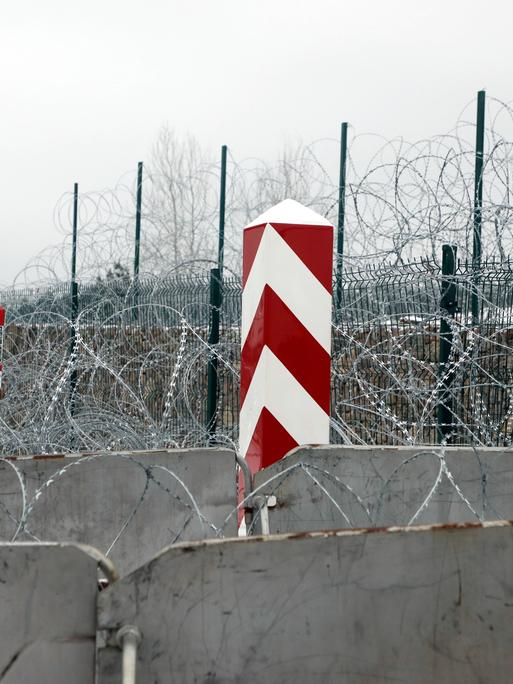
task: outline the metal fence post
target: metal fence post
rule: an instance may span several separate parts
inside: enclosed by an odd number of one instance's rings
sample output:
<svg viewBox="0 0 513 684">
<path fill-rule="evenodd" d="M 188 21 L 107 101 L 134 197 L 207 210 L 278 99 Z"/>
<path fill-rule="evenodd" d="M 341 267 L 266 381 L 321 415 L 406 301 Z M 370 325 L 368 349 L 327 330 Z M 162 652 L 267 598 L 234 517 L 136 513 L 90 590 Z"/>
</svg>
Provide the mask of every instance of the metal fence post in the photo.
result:
<svg viewBox="0 0 513 684">
<path fill-rule="evenodd" d="M 141 224 L 142 196 L 142 187 L 143 165 L 143 161 L 138 162 L 137 184 L 136 207 L 135 241 L 134 256 L 134 280 L 138 278 L 140 265 L 140 246 Z"/>
<path fill-rule="evenodd" d="M 225 216 L 226 194 L 227 150 L 227 146 L 223 145 L 221 149 L 221 165 L 220 190 L 218 248 L 218 267 L 210 270 L 210 326 L 208 344 L 213 347 L 219 343 L 220 315 L 223 294 L 222 289 L 224 258 Z M 217 424 L 218 366 L 218 358 L 216 354 L 211 352 L 208 363 L 207 378 L 207 408 L 206 427 L 210 443 L 214 440 Z"/>
<path fill-rule="evenodd" d="M 337 230 L 337 262 L 336 279 L 337 283 L 336 296 L 336 309 L 340 309 L 342 302 L 342 278 L 343 268 L 344 246 L 345 214 L 346 171 L 347 161 L 347 122 L 341 123 L 341 137 L 340 158 L 339 181 L 338 217 Z"/>
<path fill-rule="evenodd" d="M 73 198 L 73 212 L 72 235 L 72 244 L 71 267 L 71 280 L 73 283 L 76 279 L 76 264 L 77 242 L 78 211 L 78 183 L 74 183 Z"/>
<path fill-rule="evenodd" d="M 141 216 L 142 208 L 142 191 L 143 169 L 143 161 L 138 162 L 137 181 L 136 204 L 135 240 L 134 243 L 134 267 L 133 284 L 134 288 L 133 297 L 133 313 L 132 317 L 134 321 L 138 321 L 139 285 L 140 257 Z"/>
<path fill-rule="evenodd" d="M 71 319 L 70 342 L 70 347 L 69 349 L 70 357 L 74 354 L 76 342 L 76 322 L 78 315 L 78 285 L 76 281 L 71 282 Z M 73 418 L 75 411 L 75 405 L 76 397 L 75 397 L 77 381 L 76 359 L 72 359 L 73 366 L 70 375 L 70 385 L 69 389 L 70 393 L 70 414 Z"/>
<path fill-rule="evenodd" d="M 215 435 L 217 423 L 218 369 L 218 359 L 215 353 L 211 352 L 209 357 L 207 373 L 207 410 L 206 427 L 210 442 Z M 214 348 L 219 342 L 220 312 L 221 304 L 221 290 L 220 271 L 217 267 L 210 270 L 210 327 L 208 341 L 209 345 Z"/>
<path fill-rule="evenodd" d="M 76 322 L 78 315 L 78 286 L 76 280 L 76 265 L 77 243 L 78 217 L 78 183 L 74 183 L 73 200 L 73 223 L 72 246 L 71 275 L 71 288 L 70 292 L 71 300 L 70 332 L 69 353 L 71 358 L 74 352 L 76 341 Z M 75 411 L 75 395 L 77 380 L 77 374 L 74 361 L 73 359 L 73 367 L 70 374 L 69 389 L 69 400 L 70 414 L 73 418 Z"/>
<path fill-rule="evenodd" d="M 473 222 L 473 242 L 472 265 L 473 277 L 472 300 L 472 325 L 475 326 L 479 324 L 479 296 L 478 291 L 482 249 L 482 206 L 483 184 L 484 144 L 485 112 L 485 90 L 478 91 L 477 103 L 476 138 L 475 161 L 474 205 Z"/>
<path fill-rule="evenodd" d="M 440 327 L 439 358 L 439 370 L 440 386 L 438 391 L 437 430 L 438 442 L 449 441 L 452 429 L 451 425 L 454 421 L 453 406 L 453 400 L 451 392 L 451 386 L 453 378 L 453 372 L 449 370 L 448 362 L 450 357 L 453 340 L 453 335 L 449 319 L 454 317 L 457 310 L 457 288 L 454 276 L 456 272 L 456 260 L 457 246 L 444 244 L 442 248 L 442 276 L 449 276 L 449 278 L 442 278 L 441 285 L 441 296 L 440 305 L 442 313 Z"/>
<path fill-rule="evenodd" d="M 226 189 L 227 157 L 227 146 L 223 145 L 221 149 L 221 167 L 220 190 L 219 223 L 218 248 L 218 262 L 219 276 L 222 281 L 223 276 L 224 260 L 225 219 Z"/>
</svg>

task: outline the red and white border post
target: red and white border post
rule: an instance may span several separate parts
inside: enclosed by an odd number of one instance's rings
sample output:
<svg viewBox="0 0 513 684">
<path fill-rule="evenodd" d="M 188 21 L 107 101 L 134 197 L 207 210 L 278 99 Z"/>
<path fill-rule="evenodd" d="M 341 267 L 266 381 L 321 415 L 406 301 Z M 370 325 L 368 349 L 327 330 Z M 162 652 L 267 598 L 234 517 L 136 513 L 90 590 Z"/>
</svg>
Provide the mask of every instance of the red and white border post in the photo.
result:
<svg viewBox="0 0 513 684">
<path fill-rule="evenodd" d="M 240 440 L 240 452 L 246 459 L 253 473 L 274 463 L 297 445 L 329 443 L 333 234 L 333 225 L 312 210 L 293 200 L 287 199 L 268 210 L 244 229 L 243 242 L 243 269 Z"/>
</svg>

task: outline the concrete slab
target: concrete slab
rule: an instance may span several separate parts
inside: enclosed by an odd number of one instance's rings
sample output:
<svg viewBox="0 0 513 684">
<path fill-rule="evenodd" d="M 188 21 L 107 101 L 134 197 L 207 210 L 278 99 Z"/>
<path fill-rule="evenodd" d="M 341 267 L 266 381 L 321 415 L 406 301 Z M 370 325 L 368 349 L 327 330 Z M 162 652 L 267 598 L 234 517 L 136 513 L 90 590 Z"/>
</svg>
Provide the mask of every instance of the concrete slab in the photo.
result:
<svg viewBox="0 0 513 684">
<path fill-rule="evenodd" d="M 513 668 L 513 526 L 509 521 L 479 525 L 395 528 L 387 530 L 335 531 L 183 544 L 167 549 L 149 563 L 102 592 L 99 598 L 99 624 L 109 639 L 122 624 L 134 623 L 144 635 L 139 649 L 138 684 L 161 682 L 274 682 L 300 684 L 414 682 L 418 684 L 467 684 L 471 682 L 510 682 Z M 118 649 L 109 644 L 99 651 L 99 668 L 102 684 L 119 683 L 120 654 Z"/>
<path fill-rule="evenodd" d="M 270 533 L 377 526 L 474 522 L 480 520 L 513 519 L 513 449 L 456 447 L 442 449 L 435 447 L 343 447 L 334 446 L 298 447 L 284 458 L 256 475 L 255 486 L 264 494 L 277 496 L 277 505 L 269 510 Z M 258 520 L 255 527 L 258 532 Z"/>
<path fill-rule="evenodd" d="M 214 448 L 90 454 L 23 458 L 0 461 L 0 540 L 33 540 L 78 542 L 92 545 L 110 557 L 122 575 L 154 556 L 159 550 L 175 541 L 197 540 L 223 534 L 230 536 L 236 535 L 236 517 L 232 516 L 223 528 L 225 519 L 236 506 L 234 453 L 227 450 Z"/>
<path fill-rule="evenodd" d="M 0 544 L 0 676 L 1 684 L 29 684 L 33 682 L 40 684 L 91 684 L 94 679 L 96 622 L 96 603 L 98 592 L 98 556 L 95 551 L 73 545 Z"/>
</svg>

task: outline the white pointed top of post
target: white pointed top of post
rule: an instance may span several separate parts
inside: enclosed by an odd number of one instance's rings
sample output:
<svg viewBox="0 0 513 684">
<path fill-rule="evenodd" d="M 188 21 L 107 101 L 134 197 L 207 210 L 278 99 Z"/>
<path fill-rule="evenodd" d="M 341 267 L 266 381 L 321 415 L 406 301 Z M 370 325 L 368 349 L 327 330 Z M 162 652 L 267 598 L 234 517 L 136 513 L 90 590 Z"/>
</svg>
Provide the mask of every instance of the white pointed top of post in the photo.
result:
<svg viewBox="0 0 513 684">
<path fill-rule="evenodd" d="M 245 227 L 248 228 L 264 224 L 273 223 L 323 226 L 332 226 L 333 224 L 325 218 L 311 209 L 292 199 L 285 199 L 266 211 Z"/>
</svg>

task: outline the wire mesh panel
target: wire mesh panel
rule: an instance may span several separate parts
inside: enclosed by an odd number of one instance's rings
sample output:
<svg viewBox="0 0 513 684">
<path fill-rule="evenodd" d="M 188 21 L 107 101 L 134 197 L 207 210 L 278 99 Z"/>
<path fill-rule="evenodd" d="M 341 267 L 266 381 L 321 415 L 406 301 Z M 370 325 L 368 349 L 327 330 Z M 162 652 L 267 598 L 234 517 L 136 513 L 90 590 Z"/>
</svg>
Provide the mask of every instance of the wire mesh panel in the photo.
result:
<svg viewBox="0 0 513 684">
<path fill-rule="evenodd" d="M 214 353 L 217 357 L 218 386 L 215 441 L 235 446 L 238 434 L 240 349 L 241 283 L 236 277 L 224 280 L 220 324 L 220 341 L 212 347 L 208 342 L 211 313 L 208 275 L 168 278 L 120 279 L 78 285 L 78 313 L 73 324 L 69 283 L 45 289 L 11 290 L 0 293 L 0 302 L 7 310 L 4 350 L 5 380 L 0 391 L 0 432 L 2 453 L 48 453 L 73 450 L 168 447 L 206 444 L 210 438 L 206 429 L 208 361 Z M 426 260 L 416 263 L 344 272 L 341 285 L 341 306 L 333 310 L 331 441 L 338 444 L 431 444 L 440 441 L 440 404 L 449 416 L 441 440 L 455 444 L 511 445 L 513 425 L 513 268 L 509 262 L 486 262 L 476 274 L 468 263 L 459 263 L 453 275 L 443 277 L 439 264 Z M 454 283 L 456 302 L 449 313 L 441 304 L 444 284 Z M 448 359 L 441 362 L 442 319 L 450 338 Z M 472 295 L 478 295 L 479 315 L 472 317 Z"/>
<path fill-rule="evenodd" d="M 437 381 L 438 356 L 437 325 L 440 296 L 439 268 L 436 264 L 425 262 L 402 267 L 387 267 L 346 273 L 343 282 L 341 307 L 334 312 L 332 376 L 332 415 L 335 422 L 332 441 L 341 442 L 341 431 L 357 443 L 388 444 L 432 441 L 436 432 L 432 416 L 435 404 L 430 396 Z"/>
<path fill-rule="evenodd" d="M 476 275 L 469 263 L 459 263 L 454 276 L 443 276 L 437 264 L 425 261 L 415 264 L 347 273 L 344 278 L 342 306 L 334 315 L 332 411 L 334 420 L 333 441 L 340 441 L 342 431 L 353 441 L 368 444 L 431 444 L 440 440 L 437 413 L 442 400 L 450 405 L 451 422 L 444 441 L 454 444 L 510 445 L 512 407 L 513 273 L 510 263 L 486 263 Z M 449 325 L 451 341 L 449 358 L 443 365 L 440 360 L 441 322 L 444 318 Z M 456 285 L 456 299 L 451 315 L 441 305 L 443 280 Z M 477 293 L 480 306 L 477 320 L 472 317 L 472 293 Z"/>
</svg>

